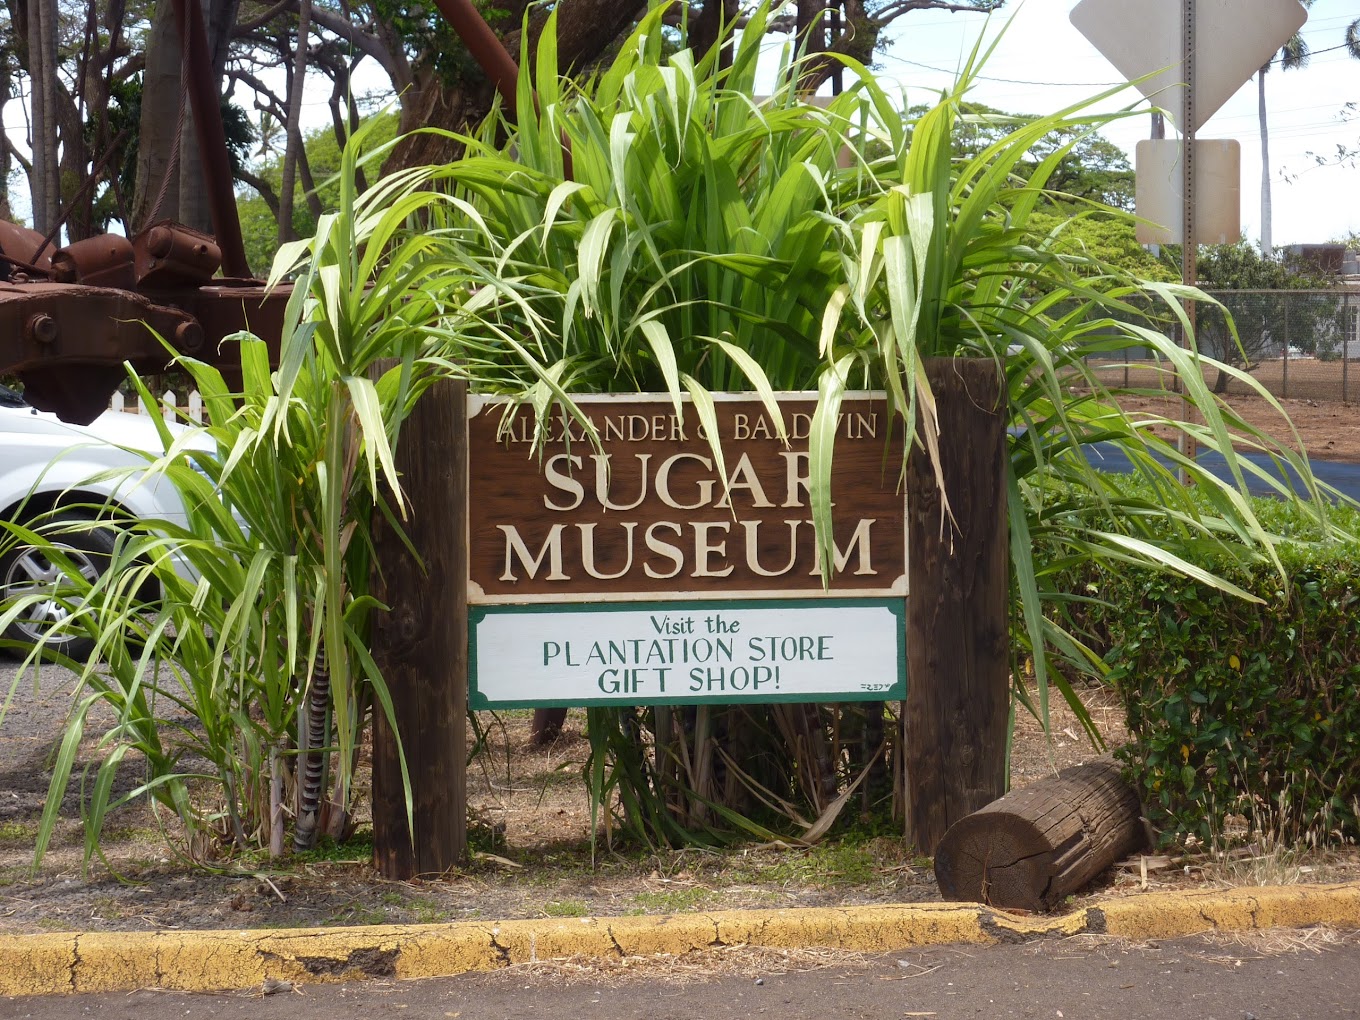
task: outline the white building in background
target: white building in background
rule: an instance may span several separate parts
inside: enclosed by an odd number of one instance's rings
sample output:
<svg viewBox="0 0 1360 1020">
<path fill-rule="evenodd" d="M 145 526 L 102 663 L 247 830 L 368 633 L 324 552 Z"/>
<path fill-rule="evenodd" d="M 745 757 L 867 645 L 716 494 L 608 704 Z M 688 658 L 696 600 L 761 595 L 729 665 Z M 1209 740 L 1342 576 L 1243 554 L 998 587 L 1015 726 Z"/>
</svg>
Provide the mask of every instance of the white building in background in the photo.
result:
<svg viewBox="0 0 1360 1020">
<path fill-rule="evenodd" d="M 1333 273 L 1340 278 L 1343 295 L 1342 322 L 1342 337 L 1338 355 L 1347 360 L 1360 359 L 1360 250 L 1352 249 L 1341 243 L 1295 244 L 1283 246 L 1283 250 L 1300 259 L 1310 262 L 1320 270 Z"/>
</svg>

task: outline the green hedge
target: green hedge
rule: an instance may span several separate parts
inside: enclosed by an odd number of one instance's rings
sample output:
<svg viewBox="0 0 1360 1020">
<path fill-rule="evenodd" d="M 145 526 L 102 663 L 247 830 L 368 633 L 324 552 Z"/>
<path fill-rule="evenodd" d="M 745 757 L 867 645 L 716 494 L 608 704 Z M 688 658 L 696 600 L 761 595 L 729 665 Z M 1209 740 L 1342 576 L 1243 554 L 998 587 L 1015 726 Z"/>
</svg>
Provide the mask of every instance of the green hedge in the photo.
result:
<svg viewBox="0 0 1360 1020">
<path fill-rule="evenodd" d="M 1305 535 L 1280 547 L 1289 583 L 1268 565 L 1204 564 L 1266 601 L 1256 605 L 1181 578 L 1148 570 L 1100 571 L 1074 577 L 1073 591 L 1097 599 L 1080 607 L 1079 621 L 1102 650 L 1127 714 L 1131 743 L 1119 753 L 1144 801 L 1147 817 L 1166 843 L 1193 834 L 1209 842 L 1223 833 L 1228 815 L 1243 815 L 1250 826 L 1295 844 L 1360 839 L 1360 542 L 1316 544 Z M 1286 533 L 1294 525 L 1282 509 L 1260 508 L 1267 526 Z M 1355 517 L 1348 510 L 1341 515 L 1354 535 Z"/>
</svg>

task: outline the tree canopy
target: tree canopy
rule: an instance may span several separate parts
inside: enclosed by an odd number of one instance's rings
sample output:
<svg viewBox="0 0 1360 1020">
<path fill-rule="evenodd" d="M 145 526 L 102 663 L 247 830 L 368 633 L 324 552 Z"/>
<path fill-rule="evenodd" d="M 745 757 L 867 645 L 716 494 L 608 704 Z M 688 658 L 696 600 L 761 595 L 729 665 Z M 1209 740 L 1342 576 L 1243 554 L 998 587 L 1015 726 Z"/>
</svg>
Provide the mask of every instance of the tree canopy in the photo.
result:
<svg viewBox="0 0 1360 1020">
<path fill-rule="evenodd" d="M 35 228 L 45 233 L 61 226 L 68 241 L 103 231 L 112 221 L 129 234 L 162 217 L 211 230 L 190 110 L 186 109 L 181 38 L 169 0 L 6 0 L 0 7 L 0 115 L 17 102 L 29 127 L 26 145 L 6 136 L 0 144 L 0 178 L 27 179 Z M 320 210 L 314 196 L 320 174 L 310 164 L 300 127 L 304 81 L 310 97 L 327 94 L 331 132 L 338 142 L 358 126 L 368 98 L 356 91 L 355 76 L 366 65 L 381 68 L 384 98 L 396 97 L 399 130 L 443 129 L 412 135 L 394 154 L 388 169 L 446 161 L 458 151 L 457 137 L 476 127 L 491 108 L 495 93 L 480 67 L 432 3 L 414 0 L 203 0 L 208 49 L 238 155 L 278 133 L 284 152 L 273 183 L 243 164 L 235 166 L 237 180 L 258 187 L 287 237 L 293 229 L 294 189 L 313 219 Z M 888 26 L 913 11 L 986 12 L 1002 7 L 1004 0 L 797 0 L 773 4 L 768 30 L 795 36 L 812 52 L 829 56 L 809 63 L 805 87 L 827 79 L 838 66 L 832 54 L 871 62 Z M 564 0 L 547 6 L 523 0 L 475 0 L 478 8 L 514 59 L 541 34 L 550 9 L 556 15 L 558 59 L 579 75 L 610 54 L 655 3 L 648 0 Z M 662 18 L 669 45 L 705 52 L 717 41 L 721 24 L 744 24 L 757 5 L 743 0 L 672 0 Z M 7 194 L 0 195 L 0 216 L 13 217 Z"/>
<path fill-rule="evenodd" d="M 1340 302 L 1326 294 L 1296 295 L 1267 293 L 1271 291 L 1324 291 L 1337 285 L 1337 277 L 1284 250 L 1268 255 L 1242 238 L 1236 244 L 1208 246 L 1199 254 L 1198 278 L 1201 288 L 1214 294 L 1222 306 L 1205 306 L 1200 311 L 1198 334 L 1200 350 L 1219 360 L 1251 369 L 1259 360 L 1284 356 L 1287 352 L 1326 358 L 1336 356 L 1343 330 Z M 1221 372 L 1216 386 L 1225 387 L 1227 380 Z"/>
<path fill-rule="evenodd" d="M 1045 134 L 1030 147 L 1025 158 L 1015 169 L 1016 175 L 1028 181 L 1039 166 L 1056 153 L 1063 152 L 1048 178 L 1047 191 L 1061 195 L 1073 203 L 1099 203 L 1132 212 L 1134 202 L 1134 170 L 1123 150 L 1089 126 L 1067 123 Z M 1036 120 L 1034 115 L 1009 113 L 981 104 L 971 103 L 966 106 L 967 116 L 962 119 L 955 143 L 956 154 L 961 158 L 972 158 L 1005 137 L 1019 125 Z"/>
</svg>

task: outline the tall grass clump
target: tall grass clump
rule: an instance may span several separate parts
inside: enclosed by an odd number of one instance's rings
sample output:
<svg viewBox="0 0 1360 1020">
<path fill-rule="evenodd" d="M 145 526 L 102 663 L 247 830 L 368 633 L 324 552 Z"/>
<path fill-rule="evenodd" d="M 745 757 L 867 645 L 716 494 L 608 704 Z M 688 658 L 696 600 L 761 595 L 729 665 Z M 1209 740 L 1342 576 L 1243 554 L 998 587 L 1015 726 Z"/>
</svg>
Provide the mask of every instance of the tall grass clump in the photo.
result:
<svg viewBox="0 0 1360 1020">
<path fill-rule="evenodd" d="M 322 217 L 315 237 L 283 247 L 272 280 L 293 282 L 275 370 L 267 343 L 246 333 L 227 340 L 240 350 L 239 386 L 212 366 L 187 358 L 178 360 L 204 398 L 207 426 L 172 429 L 157 418 L 163 449 L 130 475 L 172 483 L 186 508 L 184 519 L 75 521 L 63 514 L 25 528 L 9 525 L 7 540 L 40 546 L 70 529 L 108 528 L 116 537 L 107 570 L 92 580 L 54 551 L 69 615 L 25 659 L 15 684 L 37 676 L 42 660 L 56 658 L 77 673 L 70 717 L 58 752 L 36 848 L 41 862 L 87 741 L 93 741 L 95 759 L 82 785 L 89 860 L 109 811 L 144 795 L 178 817 L 197 859 L 230 848 L 266 847 L 280 855 L 291 827 L 293 847 L 305 850 L 324 832 L 342 836 L 354 825 L 355 773 L 364 725 L 374 711 L 390 712 L 390 699 L 367 646 L 373 613 L 382 609 L 370 593 L 374 523 L 383 518 L 399 533 L 407 512 L 392 459 L 403 419 L 430 381 L 453 370 L 443 353 L 466 312 L 470 281 L 416 225 L 444 197 L 420 186 L 429 173 L 413 172 L 387 179 L 360 196 L 354 187 L 358 140 L 347 151 L 337 211 Z M 64 659 L 54 650 L 72 634 L 91 638 L 95 650 L 84 663 Z M 12 600 L 0 609 L 0 632 L 32 601 L 46 594 Z M 134 376 L 144 401 L 155 401 Z"/>
<path fill-rule="evenodd" d="M 483 323 L 486 345 L 467 360 L 478 386 L 525 400 L 543 420 L 555 404 L 574 414 L 573 392 L 658 391 L 704 423 L 715 391 L 817 390 L 820 399 L 813 427 L 813 507 L 822 545 L 829 540 L 831 434 L 842 395 L 852 387 L 884 388 L 921 456 L 933 457 L 938 429 L 924 358 L 985 357 L 1004 375 L 1011 432 L 1008 476 L 1016 669 L 1032 661 L 1037 698 L 1017 683 L 1015 696 L 1046 720 L 1050 687 L 1057 686 L 1098 738 L 1067 677 L 1104 670 L 1101 660 L 1055 621 L 1066 594 L 1052 583 L 1066 565 L 1082 560 L 1149 565 L 1251 600 L 1231 580 L 1196 565 L 1206 547 L 1280 568 L 1270 535 L 1245 498 L 1247 476 L 1264 472 L 1234 453 L 1229 430 L 1300 470 L 1303 492 L 1272 482 L 1302 515 L 1320 519 L 1326 512 L 1303 457 L 1242 422 L 1203 385 L 1206 359 L 1167 336 L 1191 290 L 1139 281 L 1059 245 L 1062 230 L 1036 231 L 1030 219 L 1053 202 L 1044 185 L 1066 148 L 1051 154 L 1026 180 L 1014 172 L 1035 141 L 1066 128 L 1074 140 L 1108 122 L 1081 104 L 1021 125 L 974 157 L 956 158 L 952 141 L 987 53 L 975 50 L 952 85 L 914 121 L 863 65 L 843 59 L 850 86 L 823 106 L 796 94 L 797 61 L 787 61 L 772 97 L 758 98 L 756 66 L 768 8 L 759 8 L 734 44 L 731 62 L 667 47 L 660 6 L 643 19 L 607 70 L 576 80 L 560 75 L 551 22 L 535 51 L 522 53 L 517 124 L 493 115 L 459 160 L 437 171 L 451 201 L 441 237 L 481 276 L 477 300 L 501 299 Z M 597 805 L 639 838 L 669 842 L 718 838 L 721 830 L 821 834 L 862 774 L 880 806 L 891 789 L 869 768 L 894 722 L 877 706 L 736 706 L 591 710 L 589 784 Z M 1132 345 L 1150 354 L 1167 387 L 1181 387 L 1196 413 L 1187 421 L 1124 412 L 1086 359 L 1117 356 Z M 1082 448 L 1098 441 L 1119 447 L 1155 496 L 1128 496 L 1088 464 Z M 1223 482 L 1177 451 L 1177 432 L 1227 457 L 1231 478 Z M 1117 216 L 1117 211 L 1091 205 L 1082 215 Z M 1178 470 L 1200 494 L 1190 500 Z M 1247 375 L 1228 369 L 1271 401 Z"/>
</svg>

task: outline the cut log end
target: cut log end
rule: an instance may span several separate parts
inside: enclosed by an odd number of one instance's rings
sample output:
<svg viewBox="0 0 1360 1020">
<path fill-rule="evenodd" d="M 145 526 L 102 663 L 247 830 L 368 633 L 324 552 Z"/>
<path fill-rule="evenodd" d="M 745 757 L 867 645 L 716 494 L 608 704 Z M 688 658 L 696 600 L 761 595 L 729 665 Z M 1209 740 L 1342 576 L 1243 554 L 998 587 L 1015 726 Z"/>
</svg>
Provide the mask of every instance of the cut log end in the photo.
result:
<svg viewBox="0 0 1360 1020">
<path fill-rule="evenodd" d="M 1048 912 L 1120 859 L 1144 847 L 1146 838 L 1137 793 L 1122 780 L 1118 763 L 1107 758 L 1063 770 L 1055 776 L 1014 791 L 956 822 L 944 836 L 935 855 L 935 873 L 945 899 L 981 902 L 1003 908 Z"/>
</svg>

